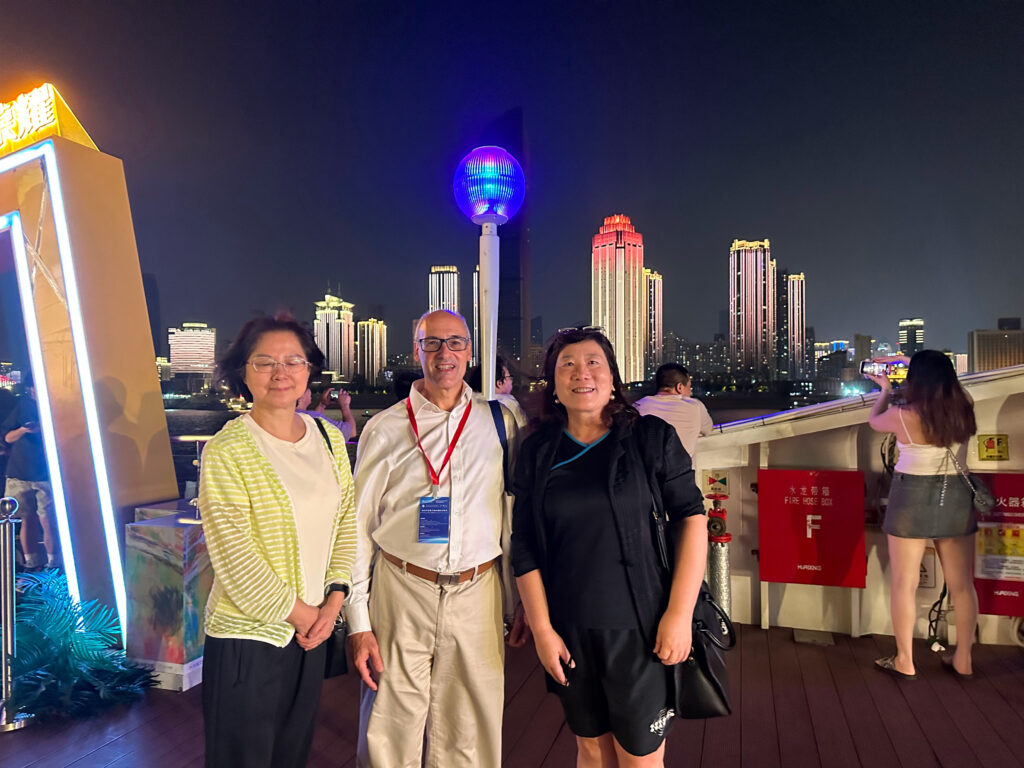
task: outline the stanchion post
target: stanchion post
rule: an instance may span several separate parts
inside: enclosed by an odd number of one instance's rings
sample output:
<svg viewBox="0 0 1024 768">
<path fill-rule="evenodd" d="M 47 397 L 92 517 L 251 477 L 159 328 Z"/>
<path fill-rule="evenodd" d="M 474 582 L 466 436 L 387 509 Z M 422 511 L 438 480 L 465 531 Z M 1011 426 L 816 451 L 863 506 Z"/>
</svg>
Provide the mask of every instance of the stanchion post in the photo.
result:
<svg viewBox="0 0 1024 768">
<path fill-rule="evenodd" d="M 15 525 L 19 520 L 16 516 L 19 502 L 10 497 L 5 497 L 0 500 L 0 623 L 2 623 L 2 642 L 0 642 L 0 677 L 2 681 L 0 688 L 0 732 L 20 729 L 32 721 L 33 715 L 8 711 L 8 705 L 13 695 L 13 678 L 11 659 L 16 655 L 15 608 Z"/>
</svg>

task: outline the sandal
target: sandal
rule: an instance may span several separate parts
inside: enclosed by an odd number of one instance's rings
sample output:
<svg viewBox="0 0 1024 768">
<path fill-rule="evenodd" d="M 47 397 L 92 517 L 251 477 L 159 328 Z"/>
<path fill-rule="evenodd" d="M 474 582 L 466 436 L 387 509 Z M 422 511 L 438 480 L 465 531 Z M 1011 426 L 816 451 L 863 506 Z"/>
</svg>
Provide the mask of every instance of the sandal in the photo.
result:
<svg viewBox="0 0 1024 768">
<path fill-rule="evenodd" d="M 895 668 L 895 664 L 896 656 L 889 656 L 884 658 L 876 659 L 874 663 L 877 670 L 885 672 L 903 680 L 917 680 L 916 674 L 909 674 L 901 672 Z"/>
<path fill-rule="evenodd" d="M 943 666 L 951 672 L 956 677 L 962 679 L 969 679 L 973 678 L 973 673 L 962 673 L 957 670 L 953 664 L 953 660 L 952 656 L 945 656 L 941 658 Z"/>
</svg>

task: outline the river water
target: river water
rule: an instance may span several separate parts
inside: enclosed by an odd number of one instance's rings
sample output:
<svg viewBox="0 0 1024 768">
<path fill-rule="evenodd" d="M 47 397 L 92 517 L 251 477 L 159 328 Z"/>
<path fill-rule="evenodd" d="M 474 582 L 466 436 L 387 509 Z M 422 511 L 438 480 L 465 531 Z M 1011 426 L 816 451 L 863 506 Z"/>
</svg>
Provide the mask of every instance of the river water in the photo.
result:
<svg viewBox="0 0 1024 768">
<path fill-rule="evenodd" d="M 185 483 L 197 480 L 197 470 L 194 463 L 204 442 L 179 439 L 183 437 L 201 436 L 212 437 L 229 421 L 241 415 L 238 411 L 217 411 L 178 409 L 165 410 L 171 442 L 172 454 L 180 494 L 185 495 Z M 355 454 L 355 442 L 349 442 L 348 449 L 350 461 L 354 462 Z M 340 412 L 333 412 L 329 409 L 326 415 L 332 418 L 340 419 Z M 366 421 L 360 413 L 360 426 Z"/>
</svg>

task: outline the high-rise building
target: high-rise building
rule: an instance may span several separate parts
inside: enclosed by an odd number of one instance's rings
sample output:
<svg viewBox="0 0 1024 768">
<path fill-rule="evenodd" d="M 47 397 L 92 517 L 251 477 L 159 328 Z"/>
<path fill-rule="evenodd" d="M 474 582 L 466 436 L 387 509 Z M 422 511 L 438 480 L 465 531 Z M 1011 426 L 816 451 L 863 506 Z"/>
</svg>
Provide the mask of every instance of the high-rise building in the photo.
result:
<svg viewBox="0 0 1024 768">
<path fill-rule="evenodd" d="M 663 362 L 667 363 L 671 362 L 686 365 L 685 358 L 685 340 L 673 331 L 669 330 L 664 332 L 663 341 Z"/>
<path fill-rule="evenodd" d="M 787 358 L 786 363 L 789 379 L 796 380 L 810 378 L 811 373 L 808 369 L 806 322 L 806 294 L 805 277 L 803 273 L 787 274 L 786 285 L 786 308 L 787 312 L 786 327 L 786 346 Z"/>
<path fill-rule="evenodd" d="M 805 332 L 806 334 L 805 353 L 806 365 L 806 374 L 805 378 L 815 378 L 817 373 L 816 368 L 817 363 L 816 342 L 816 334 L 813 326 L 806 326 Z"/>
<path fill-rule="evenodd" d="M 177 328 L 168 328 L 168 341 L 171 373 L 201 374 L 205 376 L 212 376 L 215 363 L 216 331 L 205 323 L 188 322 Z"/>
<path fill-rule="evenodd" d="M 171 364 L 168 358 L 161 356 L 156 356 L 155 360 L 160 382 L 169 381 L 173 378 L 173 372 L 171 368 Z"/>
<path fill-rule="evenodd" d="M 1024 364 L 1024 330 L 976 330 L 968 332 L 968 348 L 969 368 L 971 372 L 981 372 L 1006 367 Z"/>
<path fill-rule="evenodd" d="M 953 353 L 952 358 L 957 375 L 960 376 L 969 372 L 969 357 L 967 353 Z"/>
<path fill-rule="evenodd" d="M 355 373 L 355 329 L 352 312 L 353 304 L 331 294 L 325 294 L 324 299 L 315 303 L 314 335 L 316 343 L 326 357 L 325 370 L 339 375 L 342 380 L 350 381 Z"/>
<path fill-rule="evenodd" d="M 380 380 L 387 365 L 387 326 L 383 321 L 372 318 L 357 323 L 358 348 L 358 372 L 370 386 L 375 386 Z"/>
<path fill-rule="evenodd" d="M 863 334 L 854 334 L 854 360 L 857 364 L 872 357 L 872 350 L 874 345 L 874 341 L 870 336 Z"/>
<path fill-rule="evenodd" d="M 428 279 L 428 311 L 448 310 L 454 312 L 459 312 L 459 273 L 457 267 L 449 265 L 431 267 Z"/>
<path fill-rule="evenodd" d="M 790 364 L 789 311 L 789 299 L 788 280 L 791 273 L 785 269 L 779 269 L 776 274 L 776 324 L 775 357 L 775 370 L 776 378 L 783 380 L 790 380 L 794 378 Z"/>
<path fill-rule="evenodd" d="M 924 320 L 920 318 L 904 318 L 899 320 L 898 335 L 898 340 L 900 352 L 905 355 L 911 356 L 924 348 Z"/>
<path fill-rule="evenodd" d="M 646 305 L 643 269 L 643 237 L 635 229 L 628 216 L 617 214 L 604 219 L 604 223 L 592 239 L 592 323 L 603 327 L 616 353 L 622 380 L 627 383 L 644 380 L 644 364 Z"/>
<path fill-rule="evenodd" d="M 643 272 L 646 302 L 645 321 L 645 355 L 646 373 L 649 378 L 663 362 L 663 279 L 659 272 L 644 267 Z"/>
<path fill-rule="evenodd" d="M 772 378 L 776 351 L 776 262 L 771 257 L 769 239 L 761 241 L 734 240 L 730 249 L 730 317 L 730 353 L 739 369 L 764 378 Z"/>
</svg>

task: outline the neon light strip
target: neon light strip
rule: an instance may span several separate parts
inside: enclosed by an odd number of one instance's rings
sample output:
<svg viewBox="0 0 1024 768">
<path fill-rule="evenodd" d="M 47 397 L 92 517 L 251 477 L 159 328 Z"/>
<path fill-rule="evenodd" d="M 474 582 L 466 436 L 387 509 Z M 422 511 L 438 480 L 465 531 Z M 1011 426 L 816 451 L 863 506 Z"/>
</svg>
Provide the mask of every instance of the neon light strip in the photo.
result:
<svg viewBox="0 0 1024 768">
<path fill-rule="evenodd" d="M 123 639 L 126 625 L 126 595 L 122 561 L 118 544 L 116 520 L 105 457 L 103 451 L 102 436 L 78 290 L 54 145 L 52 141 L 45 141 L 40 146 L 44 154 L 64 281 L 73 341 L 76 353 L 80 384 L 95 473 L 116 605 Z"/>
<path fill-rule="evenodd" d="M 20 215 L 15 212 L 0 216 L 0 233 L 9 229 L 24 321 L 32 371 L 36 382 L 42 382 L 42 386 L 36 386 L 36 396 L 44 440 L 44 449 L 49 470 L 59 537 L 69 592 L 75 602 L 81 600 L 76 568 L 71 540 L 67 509 L 56 443 L 53 417 L 46 380 L 28 262 L 26 253 Z"/>
<path fill-rule="evenodd" d="M 91 450 L 114 594 L 123 640 L 126 626 L 126 592 L 120 551 L 118 546 L 115 514 L 102 442 L 99 419 L 78 290 L 54 144 L 49 140 L 0 160 L 0 174 L 21 164 L 38 158 L 42 159 L 47 179 L 64 281 L 69 318 L 75 351 L 87 430 Z"/>
</svg>

